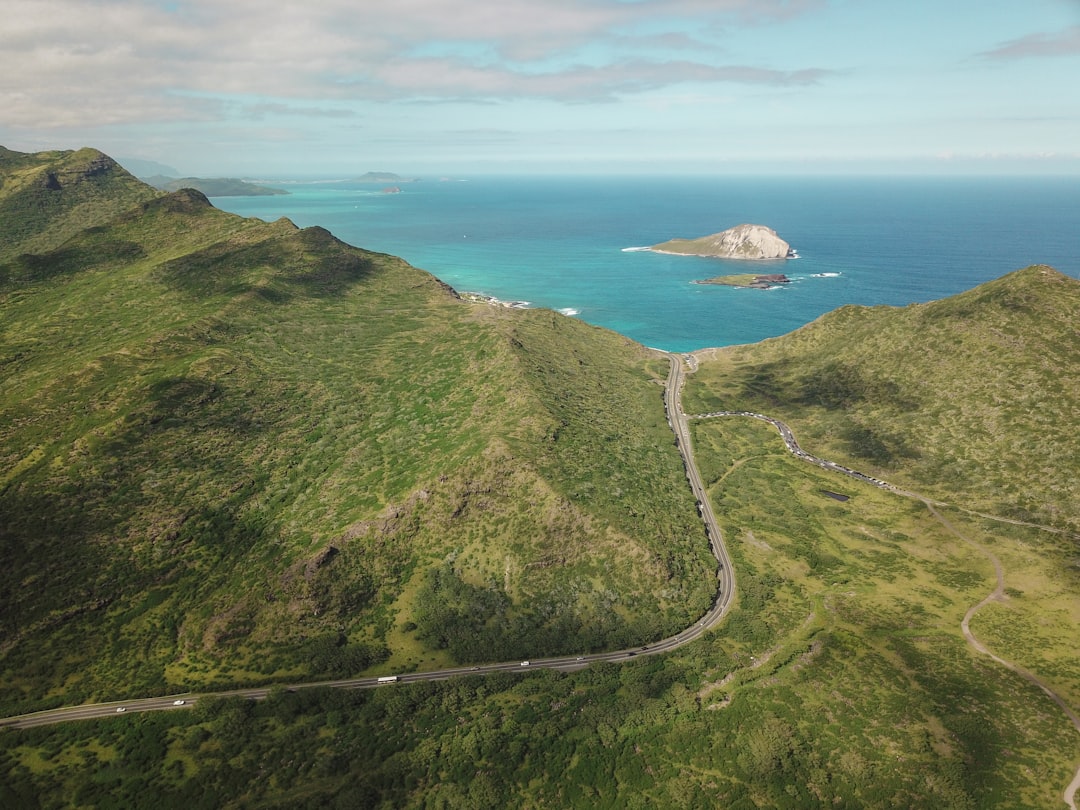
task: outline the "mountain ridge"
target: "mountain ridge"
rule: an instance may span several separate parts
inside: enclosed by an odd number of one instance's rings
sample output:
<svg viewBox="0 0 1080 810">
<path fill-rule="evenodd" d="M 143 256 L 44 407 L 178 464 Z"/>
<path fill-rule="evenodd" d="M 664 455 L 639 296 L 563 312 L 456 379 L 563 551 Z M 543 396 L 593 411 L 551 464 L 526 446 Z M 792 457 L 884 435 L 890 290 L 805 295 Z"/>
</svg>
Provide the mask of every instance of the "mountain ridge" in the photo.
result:
<svg viewBox="0 0 1080 810">
<path fill-rule="evenodd" d="M 1080 491 L 1058 472 L 1080 463 L 1080 448 L 1069 430 L 1080 395 L 1080 348 L 1075 344 L 1072 312 L 1080 311 L 1080 282 L 1045 265 L 1032 265 L 946 299 L 900 307 L 845 305 L 788 334 L 752 345 L 708 352 L 717 361 L 716 372 L 729 380 L 714 393 L 696 385 L 713 376 L 709 368 L 687 388 L 689 395 L 703 410 L 730 399 L 754 409 L 779 409 L 778 415 L 798 425 L 826 451 L 855 465 L 869 466 L 885 476 L 901 474 L 908 486 L 954 496 L 962 491 L 986 510 L 1080 529 Z M 1008 470 L 1022 459 L 1043 454 L 1047 464 L 1027 463 L 1030 479 L 1022 486 Z"/>
<path fill-rule="evenodd" d="M 24 252 L 37 252 L 55 247 L 81 230 L 101 224 L 135 204 L 157 196 L 158 192 L 135 178 L 111 158 L 98 150 L 89 148 L 72 151 L 57 151 L 28 154 L 19 153 L 0 147 L 0 221 L 4 222 L 5 240 L 0 246 L 0 260 Z"/>
<path fill-rule="evenodd" d="M 513 311 L 466 303 L 446 284 L 397 258 L 348 246 L 323 228 L 241 218 L 218 210 L 194 189 L 164 194 L 136 189 L 121 213 L 87 219 L 82 191 L 52 219 L 64 233 L 40 241 L 45 247 L 0 262 L 0 363 L 6 379 L 0 406 L 0 519 L 3 665 L 12 676 L 0 702 L 30 706 L 47 692 L 77 700 L 107 692 L 167 689 L 359 670 L 389 657 L 392 667 L 415 667 L 422 653 L 445 663 L 545 649 L 575 651 L 648 640 L 684 626 L 711 600 L 711 557 L 664 418 L 659 386 L 668 363 L 624 338 L 548 311 Z M 123 643 L 94 653 L 102 627 L 146 651 L 134 658 Z M 28 581 L 39 584 L 17 600 L 10 598 Z M 157 594 L 154 608 L 139 609 L 148 592 Z M 78 670 L 79 687 L 60 688 Z M 487 617 L 477 633 L 474 610 Z"/>
</svg>

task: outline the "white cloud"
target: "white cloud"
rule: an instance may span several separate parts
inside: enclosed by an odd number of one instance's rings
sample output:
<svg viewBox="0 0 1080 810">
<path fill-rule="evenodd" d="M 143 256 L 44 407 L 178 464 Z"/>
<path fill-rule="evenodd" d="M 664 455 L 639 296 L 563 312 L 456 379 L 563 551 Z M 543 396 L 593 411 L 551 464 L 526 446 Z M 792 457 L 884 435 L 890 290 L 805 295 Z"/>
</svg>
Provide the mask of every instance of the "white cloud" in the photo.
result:
<svg viewBox="0 0 1080 810">
<path fill-rule="evenodd" d="M 645 92 L 672 85 L 688 83 L 726 83 L 792 85 L 814 84 L 826 73 L 818 70 L 780 71 L 739 65 L 715 66 L 689 61 L 625 61 L 597 67 L 579 65 L 552 72 L 533 73 L 496 67 L 477 68 L 460 62 L 433 59 L 391 61 L 377 70 L 377 83 L 392 92 L 424 98 L 531 98 L 574 102 L 614 100 L 618 95 Z"/>
<path fill-rule="evenodd" d="M 1080 24 L 1052 33 L 1036 33 L 1006 42 L 995 48 L 982 54 L 986 58 L 1001 60 L 1009 60 L 1063 56 L 1080 55 Z"/>
<path fill-rule="evenodd" d="M 504 100 L 524 97 L 573 102 L 602 99 L 684 83 L 800 84 L 819 80 L 825 73 L 811 68 L 783 72 L 765 67 L 713 64 L 699 48 L 692 59 L 675 58 L 678 43 L 688 41 L 677 24 L 692 21 L 700 32 L 724 24 L 752 24 L 802 13 L 821 4 L 818 0 L 378 0 L 319 0 L 186 0 L 165 4 L 142 0 L 5 0 L 4 24 L 0 29 L 0 98 L 5 126 L 38 130 L 142 122 L 203 121 L 224 113 L 227 108 L 210 100 L 216 95 L 333 107 L 332 102 L 376 100 Z M 433 44 L 446 46 L 453 55 L 434 58 L 422 53 Z M 633 57 L 616 60 L 612 53 L 631 54 L 636 39 L 642 47 Z M 590 62 L 581 55 L 585 46 L 594 48 Z M 660 47 L 666 43 L 672 49 L 666 59 Z"/>
</svg>

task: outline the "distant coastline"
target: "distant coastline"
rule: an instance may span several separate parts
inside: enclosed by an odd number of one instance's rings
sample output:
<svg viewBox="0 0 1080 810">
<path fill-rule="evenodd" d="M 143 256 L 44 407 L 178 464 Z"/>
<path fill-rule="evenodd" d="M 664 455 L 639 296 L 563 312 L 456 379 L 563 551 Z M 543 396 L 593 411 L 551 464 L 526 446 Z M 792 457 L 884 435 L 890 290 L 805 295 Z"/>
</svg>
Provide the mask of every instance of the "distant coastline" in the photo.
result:
<svg viewBox="0 0 1080 810">
<path fill-rule="evenodd" d="M 187 188 L 194 188 L 209 197 L 243 197 L 288 195 L 288 191 L 235 178 L 209 178 L 191 177 L 177 178 L 162 176 L 142 178 L 147 183 L 161 190 L 172 192 Z"/>
</svg>

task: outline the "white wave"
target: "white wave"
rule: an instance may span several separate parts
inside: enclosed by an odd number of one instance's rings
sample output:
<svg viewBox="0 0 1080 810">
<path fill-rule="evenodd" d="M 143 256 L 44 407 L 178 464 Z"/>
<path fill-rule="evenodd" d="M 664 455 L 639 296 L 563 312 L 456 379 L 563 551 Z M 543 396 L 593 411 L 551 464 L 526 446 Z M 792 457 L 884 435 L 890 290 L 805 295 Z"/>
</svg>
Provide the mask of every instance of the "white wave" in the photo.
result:
<svg viewBox="0 0 1080 810">
<path fill-rule="evenodd" d="M 636 246 L 634 247 L 628 247 L 621 249 L 623 253 L 624 252 L 641 252 L 650 251 L 652 247 L 646 246 Z"/>
<path fill-rule="evenodd" d="M 841 276 L 841 272 L 823 272 L 819 273 L 812 274 L 812 277 L 817 278 L 829 278 Z"/>
<path fill-rule="evenodd" d="M 562 308 L 558 310 L 562 314 L 568 316 L 576 316 L 580 314 L 580 310 L 570 307 Z"/>
</svg>

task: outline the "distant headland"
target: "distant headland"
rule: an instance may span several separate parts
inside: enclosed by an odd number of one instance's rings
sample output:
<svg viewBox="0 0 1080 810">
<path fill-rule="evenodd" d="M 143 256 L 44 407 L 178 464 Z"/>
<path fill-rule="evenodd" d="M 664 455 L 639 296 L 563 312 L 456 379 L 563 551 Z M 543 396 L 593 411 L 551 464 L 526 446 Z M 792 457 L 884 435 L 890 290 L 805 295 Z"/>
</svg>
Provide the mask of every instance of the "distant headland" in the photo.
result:
<svg viewBox="0 0 1080 810">
<path fill-rule="evenodd" d="M 762 225 L 741 224 L 722 232 L 693 239 L 673 239 L 647 248 L 654 252 L 728 259 L 763 260 L 797 258 L 797 254 L 786 241 L 779 237 L 775 230 Z"/>
<path fill-rule="evenodd" d="M 209 178 L 191 177 L 177 178 L 158 175 L 144 178 L 143 181 L 161 190 L 172 192 L 187 188 L 197 189 L 208 197 L 223 196 L 258 196 L 287 195 L 287 191 L 233 178 Z"/>
<path fill-rule="evenodd" d="M 386 172 L 370 171 L 356 178 L 354 182 L 371 183 L 384 183 L 395 184 L 416 182 L 415 178 L 404 177 L 392 172 Z"/>
</svg>

